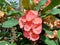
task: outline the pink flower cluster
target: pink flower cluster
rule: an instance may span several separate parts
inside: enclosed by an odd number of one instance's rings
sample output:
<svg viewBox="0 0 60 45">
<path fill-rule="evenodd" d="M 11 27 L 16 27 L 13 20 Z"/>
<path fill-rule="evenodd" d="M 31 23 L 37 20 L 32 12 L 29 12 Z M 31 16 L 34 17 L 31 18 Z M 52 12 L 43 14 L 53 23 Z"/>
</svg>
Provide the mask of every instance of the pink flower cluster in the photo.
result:
<svg viewBox="0 0 60 45">
<path fill-rule="evenodd" d="M 51 2 L 51 0 L 47 0 L 46 4 L 43 6 L 48 6 Z M 32 1 L 36 4 L 38 4 L 40 0 L 34 0 Z"/>
<path fill-rule="evenodd" d="M 38 17 L 38 12 L 37 11 L 29 10 L 30 11 L 26 11 L 25 15 L 20 18 L 19 21 L 20 28 L 21 28 L 25 29 L 23 31 L 24 37 L 25 37 L 33 41 L 35 41 L 39 39 L 39 34 L 41 33 L 42 29 L 42 19 Z"/>
</svg>

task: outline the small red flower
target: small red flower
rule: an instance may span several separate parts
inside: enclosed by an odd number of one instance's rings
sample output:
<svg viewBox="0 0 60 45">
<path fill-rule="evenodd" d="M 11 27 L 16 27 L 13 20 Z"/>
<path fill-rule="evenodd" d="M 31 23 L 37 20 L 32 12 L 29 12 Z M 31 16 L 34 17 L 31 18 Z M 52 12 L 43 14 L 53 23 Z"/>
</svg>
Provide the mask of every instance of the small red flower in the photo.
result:
<svg viewBox="0 0 60 45">
<path fill-rule="evenodd" d="M 24 37 L 28 38 L 33 41 L 35 41 L 39 39 L 39 34 L 41 33 L 42 29 L 42 19 L 38 17 L 38 12 L 37 11 L 29 10 L 30 11 L 26 11 L 25 15 L 20 18 L 19 21 L 20 28 L 23 28 L 24 30 L 23 35 L 24 33 Z"/>
</svg>

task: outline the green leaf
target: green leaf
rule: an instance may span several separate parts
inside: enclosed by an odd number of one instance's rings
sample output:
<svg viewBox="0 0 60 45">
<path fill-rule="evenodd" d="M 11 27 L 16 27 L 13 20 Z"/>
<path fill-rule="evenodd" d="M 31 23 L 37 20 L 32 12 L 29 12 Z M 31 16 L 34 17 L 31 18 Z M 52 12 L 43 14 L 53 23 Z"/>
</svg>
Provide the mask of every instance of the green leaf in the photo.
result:
<svg viewBox="0 0 60 45">
<path fill-rule="evenodd" d="M 30 9 L 34 9 L 35 6 L 32 0 L 22 0 L 22 5 L 25 9 L 30 10 Z"/>
<path fill-rule="evenodd" d="M 10 45 L 10 43 L 6 41 L 2 41 L 1 40 L 0 45 Z"/>
<path fill-rule="evenodd" d="M 43 30 L 50 30 L 49 26 L 45 24 L 43 24 Z"/>
<path fill-rule="evenodd" d="M 60 9 L 54 8 L 53 8 L 50 13 L 54 15 L 56 14 L 60 14 Z"/>
<path fill-rule="evenodd" d="M 21 16 L 25 13 L 21 12 L 18 12 L 20 11 L 12 10 L 14 11 L 9 11 L 8 16 L 10 16 L 18 14 Z"/>
<path fill-rule="evenodd" d="M 39 11 L 40 7 L 46 3 L 46 0 L 41 0 L 38 4 L 36 8 L 37 11 Z"/>
<path fill-rule="evenodd" d="M 25 14 L 22 12 L 18 12 L 19 15 L 22 16 Z"/>
<path fill-rule="evenodd" d="M 58 30 L 58 37 L 60 41 L 60 30 Z"/>
<path fill-rule="evenodd" d="M 4 36 L 0 36 L 0 41 L 3 37 Z"/>
<path fill-rule="evenodd" d="M 31 0 L 29 0 L 30 4 L 33 5 L 33 1 Z"/>
<path fill-rule="evenodd" d="M 18 11 L 14 10 L 12 12 L 11 10 L 8 14 L 8 16 L 15 15 L 13 14 L 18 14 Z"/>
<path fill-rule="evenodd" d="M 15 43 L 11 44 L 9 45 L 18 45 Z"/>
<path fill-rule="evenodd" d="M 53 31 L 45 30 L 46 33 L 52 35 L 53 35 Z"/>
<path fill-rule="evenodd" d="M 28 44 L 32 45 L 31 41 L 25 38 L 24 37 L 20 44 L 21 45 L 28 45 Z"/>
<path fill-rule="evenodd" d="M 14 19 L 9 19 L 11 20 L 5 21 L 2 25 L 2 27 L 6 28 L 10 28 L 17 25 L 18 24 L 18 20 Z"/>
<path fill-rule="evenodd" d="M 18 35 L 16 36 L 21 37 L 19 36 L 24 35 L 20 32 L 17 32 Z"/>
<path fill-rule="evenodd" d="M 30 44 L 23 44 L 26 45 L 32 45 Z"/>
<path fill-rule="evenodd" d="M 60 4 L 60 0 L 51 0 L 51 4 L 42 10 L 43 15 L 46 11 L 51 9 Z"/>
<path fill-rule="evenodd" d="M 47 36 L 45 40 L 44 40 L 47 45 L 56 45 L 55 41 L 54 40 L 50 40 Z"/>
</svg>

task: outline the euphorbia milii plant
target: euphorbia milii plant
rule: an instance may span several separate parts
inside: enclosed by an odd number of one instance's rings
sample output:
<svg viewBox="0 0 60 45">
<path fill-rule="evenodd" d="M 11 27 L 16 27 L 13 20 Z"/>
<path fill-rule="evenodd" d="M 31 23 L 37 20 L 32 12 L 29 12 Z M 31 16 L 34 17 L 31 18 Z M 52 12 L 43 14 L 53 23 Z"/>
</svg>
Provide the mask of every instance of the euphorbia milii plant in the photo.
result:
<svg viewBox="0 0 60 45">
<path fill-rule="evenodd" d="M 39 39 L 39 34 L 41 33 L 42 29 L 42 19 L 38 17 L 38 11 L 31 10 L 27 10 L 29 11 L 25 11 L 27 12 L 23 15 L 25 16 L 22 16 L 19 20 L 19 24 L 21 29 L 22 27 L 24 29 L 23 33 L 24 31 L 24 37 L 28 38 L 33 41 L 35 41 Z"/>
</svg>

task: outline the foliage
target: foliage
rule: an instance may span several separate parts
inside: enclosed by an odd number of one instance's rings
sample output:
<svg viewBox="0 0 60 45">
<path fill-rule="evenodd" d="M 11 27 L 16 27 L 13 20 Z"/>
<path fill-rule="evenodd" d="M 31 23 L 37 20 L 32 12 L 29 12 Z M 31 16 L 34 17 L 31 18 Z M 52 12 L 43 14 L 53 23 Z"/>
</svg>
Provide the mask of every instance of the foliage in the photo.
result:
<svg viewBox="0 0 60 45">
<path fill-rule="evenodd" d="M 8 1 L 4 0 L 1 0 L 0 3 L 0 11 L 5 13 L 4 14 L 4 15 L 0 13 L 0 45 L 40 45 L 41 44 L 42 45 L 42 41 L 44 45 L 60 45 L 60 6 L 57 5 L 60 5 L 60 0 L 51 0 L 51 3 L 47 6 L 45 6 L 46 2 L 48 3 L 47 0 L 40 0 L 36 5 L 33 0 L 22 0 L 21 4 L 24 9 L 23 8 L 24 11 L 17 10 L 16 8 L 18 4 L 15 2 L 10 2 L 7 0 Z M 39 33 L 40 39 L 34 42 L 28 39 L 23 36 L 24 35 L 23 32 L 24 30 L 23 29 L 25 28 L 21 29 L 19 23 L 20 23 L 19 20 L 22 16 L 25 17 L 23 16 L 24 14 L 26 18 L 25 12 L 30 10 L 35 10 L 32 12 L 37 11 L 38 11 L 40 19 L 41 17 L 42 19 L 42 31 L 40 35 Z M 38 20 L 37 21 L 38 23 Z"/>
</svg>

